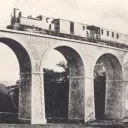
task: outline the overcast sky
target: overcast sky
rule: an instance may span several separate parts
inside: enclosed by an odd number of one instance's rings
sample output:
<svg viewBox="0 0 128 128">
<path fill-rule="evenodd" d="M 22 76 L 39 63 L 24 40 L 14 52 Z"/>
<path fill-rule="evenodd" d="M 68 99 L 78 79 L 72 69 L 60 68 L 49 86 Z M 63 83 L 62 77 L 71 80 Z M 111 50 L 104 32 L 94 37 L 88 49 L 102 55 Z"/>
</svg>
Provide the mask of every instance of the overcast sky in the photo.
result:
<svg viewBox="0 0 128 128">
<path fill-rule="evenodd" d="M 6 27 L 6 24 L 9 24 L 11 13 L 12 15 L 12 10 L 14 7 L 19 8 L 22 12 L 24 17 L 25 16 L 31 15 L 35 16 L 42 15 L 51 17 L 60 18 L 77 22 L 79 22 L 87 24 L 91 24 L 99 26 L 128 34 L 128 0 L 1 0 L 0 3 L 0 27 Z M 0 55 L 0 59 L 3 63 L 8 63 L 11 61 L 10 63 L 14 64 L 9 64 L 8 67 L 7 71 L 12 76 L 12 79 L 17 79 L 18 75 L 14 75 L 19 73 L 19 70 L 17 70 L 17 73 L 15 71 L 18 64 L 18 62 L 13 52 L 12 53 L 12 54 L 9 53 L 10 49 L 8 48 L 3 48 L 0 44 L 0 54 L 4 55 L 6 51 L 7 58 L 5 62 L 4 61 L 5 56 L 2 60 Z M 6 64 L 4 64 L 0 64 L 0 71 L 4 72 L 3 71 L 4 69 L 4 65 L 6 69 Z M 5 73 L 2 78 L 1 74 L 0 76 L 0 80 L 4 78 L 6 79 L 11 77 L 7 76 L 8 77 L 3 77 L 7 75 Z M 61 54 L 60 56 L 58 55 L 58 58 L 62 59 Z M 50 60 L 50 59 L 46 61 L 47 65 Z M 56 63 L 60 60 L 55 60 Z M 53 64 L 54 66 L 50 66 L 52 67 L 56 67 L 55 66 L 55 64 Z M 48 57 L 50 58 L 54 58 L 55 57 Z M 54 52 L 54 54 L 55 54 L 59 54 Z M 52 52 L 51 56 L 53 55 L 53 53 Z"/>
<path fill-rule="evenodd" d="M 128 29 L 127 31 L 128 25 L 128 0 L 1 0 L 0 3 L 0 20 L 2 20 L 1 22 L 5 21 L 9 21 L 12 10 L 12 8 L 16 7 L 20 9 L 23 13 L 24 16 L 31 15 L 36 16 L 41 14 L 43 15 L 52 17 L 65 19 L 74 21 L 81 22 L 87 24 L 92 24 L 96 25 L 115 30 L 121 32 L 128 33 Z"/>
</svg>

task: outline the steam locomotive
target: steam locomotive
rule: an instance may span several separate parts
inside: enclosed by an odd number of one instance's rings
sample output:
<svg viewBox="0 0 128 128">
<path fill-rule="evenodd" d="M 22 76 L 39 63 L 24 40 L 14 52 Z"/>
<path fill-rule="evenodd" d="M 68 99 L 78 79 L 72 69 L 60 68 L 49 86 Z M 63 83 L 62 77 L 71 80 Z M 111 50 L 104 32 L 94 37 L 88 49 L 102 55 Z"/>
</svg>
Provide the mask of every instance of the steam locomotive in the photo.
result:
<svg viewBox="0 0 128 128">
<path fill-rule="evenodd" d="M 18 13 L 18 17 L 17 14 L 17 10 L 18 9 L 14 8 L 13 13 L 14 13 L 12 17 L 11 18 L 11 24 L 8 26 L 7 27 L 8 29 L 12 29 L 16 30 L 32 32 L 36 33 L 45 34 L 67 38 L 78 40 L 87 41 L 97 43 L 104 43 L 104 44 L 122 48 L 126 48 L 128 47 L 127 42 L 128 44 L 128 35 L 120 33 L 103 28 L 92 25 L 83 24 L 61 19 L 58 19 L 47 17 L 40 15 L 35 18 L 31 17 L 33 16 L 23 17 L 21 12 Z"/>
</svg>

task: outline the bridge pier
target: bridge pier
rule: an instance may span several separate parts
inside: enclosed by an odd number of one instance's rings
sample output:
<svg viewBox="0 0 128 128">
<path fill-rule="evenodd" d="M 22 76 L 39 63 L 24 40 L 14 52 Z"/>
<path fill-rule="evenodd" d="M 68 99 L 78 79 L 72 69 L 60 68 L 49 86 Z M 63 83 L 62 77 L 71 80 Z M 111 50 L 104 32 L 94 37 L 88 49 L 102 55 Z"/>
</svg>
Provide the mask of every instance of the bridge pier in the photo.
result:
<svg viewBox="0 0 128 128">
<path fill-rule="evenodd" d="M 45 112 L 45 107 L 44 92 L 44 84 L 43 77 L 43 73 L 39 72 L 33 72 L 32 75 L 32 90 L 31 94 L 32 102 L 31 106 L 32 104 L 31 124 L 44 124 L 46 123 Z"/>
<path fill-rule="evenodd" d="M 33 72 L 31 73 L 20 73 L 21 77 L 21 81 L 19 97 L 19 114 L 18 119 L 23 123 L 40 124 L 45 124 L 46 122 L 45 115 L 44 98 L 44 90 L 42 80 L 42 73 L 38 72 Z"/>
<path fill-rule="evenodd" d="M 69 79 L 69 100 L 68 119 L 75 120 L 80 120 L 84 121 L 84 120 L 85 111 L 84 113 L 85 108 L 84 110 L 85 104 L 84 99 L 85 93 L 85 89 L 83 85 L 84 85 L 84 78 L 86 77 L 82 76 L 70 76 Z"/>
<path fill-rule="evenodd" d="M 90 120 L 95 120 L 95 109 L 94 106 L 95 108 L 94 103 L 94 77 L 90 76 L 86 76 L 85 79 L 85 123 Z"/>
<path fill-rule="evenodd" d="M 106 98 L 105 105 L 106 103 L 105 108 L 105 114 L 106 118 L 119 119 L 123 119 L 124 117 L 124 81 L 120 80 L 109 80 L 107 81 L 106 82 L 106 96 L 105 100 Z"/>
<path fill-rule="evenodd" d="M 21 121 L 19 122 L 24 122 L 28 123 L 27 122 L 29 123 L 31 118 L 31 86 L 30 88 L 31 82 L 31 74 L 29 73 L 20 73 L 20 78 L 22 79 L 20 79 L 19 94 L 19 112 L 18 119 Z"/>
<path fill-rule="evenodd" d="M 124 105 L 124 118 L 127 118 L 128 120 L 128 81 L 126 81 L 128 80 L 124 81 L 124 96 L 125 100 Z"/>
</svg>

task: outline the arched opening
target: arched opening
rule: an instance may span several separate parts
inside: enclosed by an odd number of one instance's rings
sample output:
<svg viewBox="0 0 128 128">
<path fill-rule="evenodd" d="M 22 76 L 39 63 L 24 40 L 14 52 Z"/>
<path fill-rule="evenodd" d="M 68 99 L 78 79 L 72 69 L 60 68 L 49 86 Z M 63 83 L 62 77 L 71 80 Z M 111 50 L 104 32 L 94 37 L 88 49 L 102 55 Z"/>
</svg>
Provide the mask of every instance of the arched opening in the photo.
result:
<svg viewBox="0 0 128 128">
<path fill-rule="evenodd" d="M 52 50 L 48 55 L 46 62 L 45 60 L 44 73 L 44 78 L 45 100 L 45 106 L 46 116 L 47 120 L 49 118 L 67 118 L 68 116 L 68 101 L 69 83 L 69 74 L 67 62 L 63 55 L 56 50 Z M 52 62 L 52 66 L 51 64 Z"/>
<path fill-rule="evenodd" d="M 95 66 L 94 73 L 94 92 L 95 108 L 95 118 L 98 119 L 104 119 L 105 115 L 105 98 L 106 86 L 106 82 L 105 84 L 106 78 L 105 67 L 103 63 L 98 61 Z"/>
<path fill-rule="evenodd" d="M 54 105 L 56 109 L 54 110 L 54 114 L 49 115 L 49 117 L 46 115 L 48 115 L 47 111 L 48 113 L 47 109 L 51 107 L 51 106 L 50 102 L 49 105 L 47 100 L 48 91 L 46 90 L 47 86 L 45 83 L 44 87 L 45 97 L 45 107 L 46 117 L 48 121 L 48 118 L 54 118 L 61 119 L 59 118 L 65 119 L 69 119 L 74 120 L 78 119 L 79 120 L 84 120 L 84 90 L 85 92 L 84 85 L 84 81 L 85 77 L 84 76 L 85 74 L 84 69 L 84 65 L 82 60 L 79 54 L 73 49 L 69 47 L 65 46 L 59 46 L 54 49 L 56 50 L 62 54 L 65 58 L 67 62 L 68 68 L 68 72 L 67 76 L 68 80 L 66 81 L 68 81 L 67 85 L 60 86 L 63 88 L 60 89 L 60 88 L 61 87 L 56 85 L 56 88 L 58 94 L 61 94 L 62 97 L 56 97 L 56 101 Z M 52 93 L 52 92 L 55 88 L 50 90 L 52 91 L 50 92 L 48 93 Z M 44 76 L 44 84 L 46 78 Z M 53 97 L 55 96 L 53 96 L 51 100 L 55 100 Z M 62 113 L 62 107 L 64 111 Z M 61 103 L 62 106 L 60 106 L 60 103 Z M 64 100 L 62 101 L 60 102 L 60 100 Z M 56 57 L 55 55 L 54 57 Z M 58 114 L 59 112 L 59 116 Z"/>
<path fill-rule="evenodd" d="M 124 100 L 123 91 L 123 82 L 122 69 L 119 61 L 114 55 L 110 54 L 103 54 L 97 61 L 94 70 L 94 78 L 95 76 L 94 83 L 94 90 L 95 108 L 95 118 L 98 119 L 112 118 L 113 119 L 119 119 L 123 118 L 124 113 L 124 108 L 123 104 Z"/>
<path fill-rule="evenodd" d="M 19 88 L 18 84 L 19 80 L 19 64 L 17 59 L 15 55 L 12 50 L 5 45 L 6 44 L 0 43 L 0 61 L 1 59 L 0 64 L 0 112 L 1 114 L 6 113 L 18 113 L 18 109 L 19 103 L 18 104 L 19 98 L 18 98 L 19 96 Z"/>
<path fill-rule="evenodd" d="M 0 38 L 0 43 L 2 43 L 9 47 L 14 53 L 16 55 L 19 65 L 19 78 L 17 84 L 16 82 L 18 88 L 16 93 L 18 93 L 17 96 L 18 97 L 14 96 L 13 88 L 12 90 L 8 92 L 8 95 L 10 95 L 13 101 L 12 100 L 14 107 L 15 105 L 14 100 L 18 100 L 17 113 L 14 117 L 14 114 L 10 113 L 4 113 L 0 114 L 0 121 L 7 122 L 14 122 L 18 121 L 18 118 L 24 118 L 25 114 L 24 116 L 24 113 L 28 114 L 26 118 L 30 119 L 31 114 L 30 113 L 31 111 L 30 106 L 31 108 L 30 95 L 30 90 L 26 88 L 30 88 L 31 82 L 31 62 L 29 56 L 27 52 L 22 45 L 18 42 L 14 40 L 7 38 Z M 11 106 L 8 106 L 8 110 L 9 108 Z M 10 112 L 10 111 L 11 110 L 7 111 Z M 9 60 L 12 61 L 14 60 Z M 5 56 L 7 56 L 6 54 Z M 25 86 L 25 90 L 24 88 Z M 16 99 L 14 98 L 18 98 Z"/>
</svg>

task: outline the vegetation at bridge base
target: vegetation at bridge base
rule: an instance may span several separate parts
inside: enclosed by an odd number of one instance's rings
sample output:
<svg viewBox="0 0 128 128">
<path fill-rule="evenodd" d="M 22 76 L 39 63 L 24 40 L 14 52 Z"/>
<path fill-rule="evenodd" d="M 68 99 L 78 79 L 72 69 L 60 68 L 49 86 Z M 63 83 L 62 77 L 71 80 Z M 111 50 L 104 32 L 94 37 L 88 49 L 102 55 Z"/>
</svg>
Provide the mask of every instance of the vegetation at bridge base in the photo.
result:
<svg viewBox="0 0 128 128">
<path fill-rule="evenodd" d="M 98 120 L 104 120 L 105 118 L 105 100 L 106 84 L 106 76 L 105 67 L 103 63 L 102 62 L 98 62 L 95 66 L 94 73 L 94 91 L 95 107 L 95 118 Z"/>
<path fill-rule="evenodd" d="M 57 65 L 57 66 L 63 68 L 63 71 L 61 72 L 55 71 L 52 69 L 44 69 L 46 68 L 43 69 L 44 75 L 44 77 L 45 81 L 43 82 L 48 83 L 68 83 L 69 71 L 67 64 L 63 61 L 62 61 L 58 64 Z"/>
<path fill-rule="evenodd" d="M 3 112 L 17 113 L 18 112 L 18 108 L 19 96 L 19 85 L 18 84 L 9 86 L 7 88 L 4 84 L 0 84 L 0 113 Z"/>
<path fill-rule="evenodd" d="M 69 70 L 68 65 L 64 62 L 63 61 L 56 65 L 63 68 L 63 70 L 62 72 L 58 72 L 53 70 L 48 69 L 44 69 L 44 79 L 45 99 L 46 117 L 49 118 L 66 118 L 68 115 L 68 108 L 69 84 Z M 105 78 L 106 74 L 105 73 L 105 69 L 103 63 L 100 63 L 100 62 L 96 64 L 94 72 L 94 80 L 95 86 L 104 86 L 105 82 Z M 100 108 L 102 108 L 97 110 L 100 111 L 100 110 L 104 111 L 103 107 L 99 106 L 101 107 L 98 106 L 99 104 L 100 106 L 99 100 L 97 106 Z M 98 117 L 103 116 L 98 113 L 100 112 L 96 113 Z M 95 92 L 99 91 L 99 89 L 97 88 L 95 88 Z M 100 99 L 104 100 L 104 96 L 103 99 L 101 97 Z M 96 100 L 99 99 L 98 97 Z"/>
<path fill-rule="evenodd" d="M 63 68 L 63 70 L 62 72 L 58 72 L 53 70 L 48 69 L 44 69 L 44 83 L 45 87 L 44 85 L 45 91 L 45 100 L 46 116 L 48 118 L 53 117 L 57 117 L 66 118 L 68 113 L 67 114 L 68 108 L 68 100 L 69 84 L 69 73 L 67 64 L 63 61 L 56 65 L 58 66 L 62 68 Z"/>
<path fill-rule="evenodd" d="M 57 66 L 62 68 L 63 70 L 61 72 L 55 71 L 51 69 L 43 69 L 44 73 L 44 79 L 45 99 L 46 117 L 47 118 L 62 118 L 66 119 L 68 116 L 68 108 L 69 90 L 69 69 L 67 64 L 63 61 L 58 64 L 57 65 Z M 17 85 L 14 85 L 6 87 L 5 85 L 1 84 L 0 85 L 0 122 L 4 120 L 4 121 L 7 120 L 6 122 L 10 121 L 9 120 L 9 118 L 16 120 L 17 116 L 15 113 L 18 113 L 19 95 L 19 86 L 20 84 L 18 80 L 16 84 Z M 100 63 L 97 63 L 94 73 L 95 83 L 96 84 L 98 85 L 99 83 L 103 82 L 105 74 L 104 66 Z M 7 112 L 9 113 L 13 113 L 15 114 L 11 116 L 8 114 L 2 114 Z"/>
<path fill-rule="evenodd" d="M 17 85 L 12 85 L 7 87 L 3 84 L 0 84 L 0 122 L 3 123 L 10 123 L 15 122 L 15 123 L 17 122 L 18 114 L 17 115 L 18 111 L 19 97 L 19 85 L 18 80 L 16 84 Z"/>
</svg>

